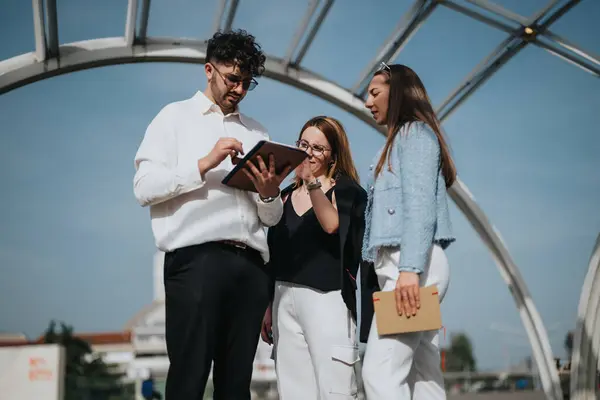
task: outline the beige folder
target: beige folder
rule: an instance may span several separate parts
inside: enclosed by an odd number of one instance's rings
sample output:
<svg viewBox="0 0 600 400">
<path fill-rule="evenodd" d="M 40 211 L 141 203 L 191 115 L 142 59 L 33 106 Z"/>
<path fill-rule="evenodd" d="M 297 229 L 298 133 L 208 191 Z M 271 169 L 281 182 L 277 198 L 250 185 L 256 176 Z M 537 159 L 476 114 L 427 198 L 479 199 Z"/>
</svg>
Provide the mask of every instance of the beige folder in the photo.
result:
<svg viewBox="0 0 600 400">
<path fill-rule="evenodd" d="M 379 335 L 385 335 L 433 330 L 439 330 L 442 326 L 442 322 L 438 291 L 436 285 L 420 288 L 420 307 L 417 311 L 416 315 L 409 318 L 405 315 L 398 315 L 394 291 L 381 291 L 373 293 L 374 308 L 377 327 Z"/>
</svg>

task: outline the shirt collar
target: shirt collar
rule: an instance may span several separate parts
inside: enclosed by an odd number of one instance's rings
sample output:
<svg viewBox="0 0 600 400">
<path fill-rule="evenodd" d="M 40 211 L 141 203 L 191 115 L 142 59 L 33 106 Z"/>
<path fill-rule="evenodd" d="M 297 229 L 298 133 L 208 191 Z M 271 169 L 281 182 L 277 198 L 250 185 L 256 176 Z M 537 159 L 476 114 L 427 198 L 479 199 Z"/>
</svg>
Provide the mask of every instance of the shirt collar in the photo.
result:
<svg viewBox="0 0 600 400">
<path fill-rule="evenodd" d="M 197 92 L 194 96 L 194 100 L 196 101 L 200 108 L 201 113 L 205 115 L 211 112 L 215 112 L 224 115 L 218 105 L 214 103 L 201 91 L 197 91 Z M 237 105 L 235 111 L 227 115 L 229 116 L 237 116 L 239 120 L 244 126 L 248 127 L 248 122 L 244 114 L 239 111 L 239 105 Z"/>
</svg>

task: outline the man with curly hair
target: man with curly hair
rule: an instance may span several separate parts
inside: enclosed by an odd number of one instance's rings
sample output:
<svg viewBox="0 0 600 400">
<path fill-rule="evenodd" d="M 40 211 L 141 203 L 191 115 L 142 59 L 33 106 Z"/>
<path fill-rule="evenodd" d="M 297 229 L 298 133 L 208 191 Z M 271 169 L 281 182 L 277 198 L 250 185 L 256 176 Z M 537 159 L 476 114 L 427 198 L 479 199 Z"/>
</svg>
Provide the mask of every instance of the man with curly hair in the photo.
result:
<svg viewBox="0 0 600 400">
<path fill-rule="evenodd" d="M 170 364 L 166 385 L 166 400 L 202 400 L 212 363 L 215 399 L 249 399 L 254 356 L 257 348 L 262 319 L 269 302 L 269 279 L 265 269 L 269 254 L 264 227 L 276 225 L 284 211 L 278 187 L 289 170 L 277 175 L 274 171 L 273 160 L 261 160 L 249 173 L 259 194 L 238 190 L 221 184 L 222 179 L 232 169 L 236 159 L 260 140 L 269 139 L 266 129 L 255 120 L 240 112 L 239 103 L 257 84 L 255 78 L 263 74 L 265 57 L 254 37 L 244 31 L 218 32 L 208 41 L 205 68 L 207 87 L 189 99 L 169 104 L 162 109 L 149 125 L 135 158 L 134 192 L 139 204 L 150 207 L 153 233 L 157 247 L 165 252 L 164 275 L 166 310 L 166 342 Z"/>
</svg>

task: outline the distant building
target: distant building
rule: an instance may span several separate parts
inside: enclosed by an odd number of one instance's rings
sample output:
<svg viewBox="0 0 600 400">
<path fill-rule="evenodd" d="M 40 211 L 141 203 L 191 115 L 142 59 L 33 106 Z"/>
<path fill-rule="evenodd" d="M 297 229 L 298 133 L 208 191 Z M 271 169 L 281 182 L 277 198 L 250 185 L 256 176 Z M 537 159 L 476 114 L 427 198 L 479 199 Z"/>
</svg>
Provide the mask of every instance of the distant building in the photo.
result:
<svg viewBox="0 0 600 400">
<path fill-rule="evenodd" d="M 91 346 L 95 354 L 101 356 L 106 363 L 113 365 L 115 371 L 125 373 L 129 380 L 135 381 L 138 385 L 151 374 L 155 380 L 157 389 L 163 393 L 166 375 L 169 363 L 166 351 L 165 334 L 165 299 L 163 277 L 164 253 L 158 251 L 153 260 L 153 301 L 144 307 L 127 322 L 122 331 L 112 332 L 101 332 L 75 333 L 76 336 L 88 342 Z M 258 382 L 275 381 L 274 362 L 270 359 L 271 353 L 271 347 L 260 340 L 255 360 L 255 370 L 253 378 Z M 23 334 L 9 333 L 4 334 L 0 333 L 0 346 L 20 345 L 42 343 L 43 336 L 31 342 Z"/>
<path fill-rule="evenodd" d="M 0 332 L 0 347 L 6 345 L 24 343 L 28 343 L 28 339 L 26 335 L 22 333 Z"/>
</svg>

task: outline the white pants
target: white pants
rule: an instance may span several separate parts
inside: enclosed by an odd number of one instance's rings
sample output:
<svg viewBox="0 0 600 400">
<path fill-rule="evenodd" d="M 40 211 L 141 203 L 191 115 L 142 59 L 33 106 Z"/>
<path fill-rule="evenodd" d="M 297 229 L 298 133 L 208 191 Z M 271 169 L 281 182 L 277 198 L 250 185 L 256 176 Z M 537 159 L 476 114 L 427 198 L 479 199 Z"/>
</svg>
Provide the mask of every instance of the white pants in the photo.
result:
<svg viewBox="0 0 600 400">
<path fill-rule="evenodd" d="M 380 337 L 377 332 L 376 318 L 373 318 L 363 363 L 362 376 L 368 400 L 383 400 L 392 399 L 397 400 L 420 399 L 435 400 L 446 398 L 439 349 L 439 331 L 419 332 Z M 449 266 L 445 253 L 441 247 L 434 245 L 430 253 L 430 260 L 420 280 L 421 286 L 437 285 L 441 302 L 447 290 L 449 282 Z M 394 290 L 399 273 L 397 267 L 399 263 L 400 250 L 383 248 L 379 251 L 374 265 L 380 286 L 385 292 Z"/>
<path fill-rule="evenodd" d="M 342 299 L 340 290 L 325 293 L 308 287 L 277 281 L 275 287 L 272 324 L 274 343 L 274 355 L 280 400 L 300 400 L 357 399 L 357 386 L 355 364 L 360 360 L 356 340 L 356 324 Z"/>
</svg>

